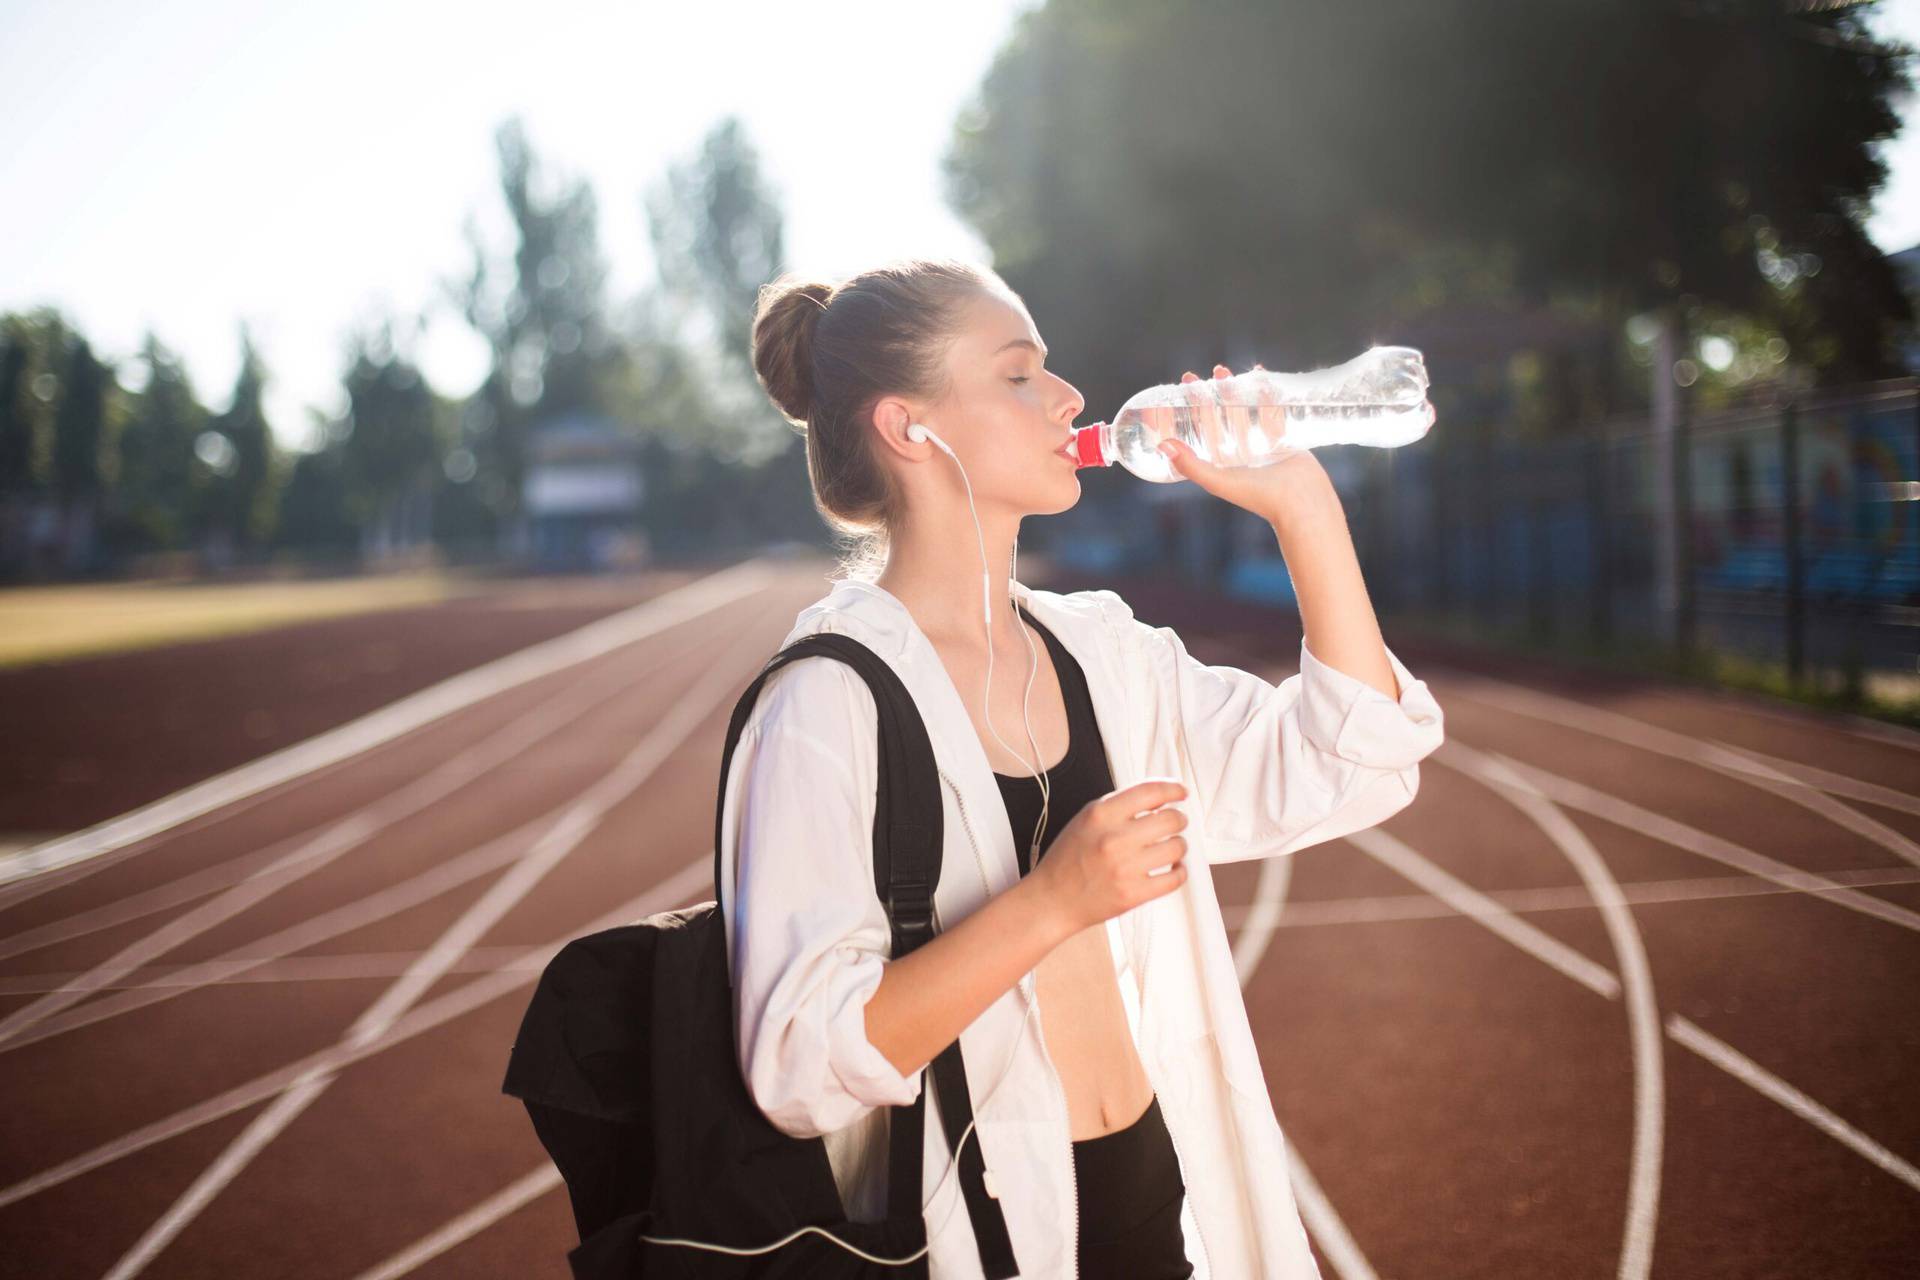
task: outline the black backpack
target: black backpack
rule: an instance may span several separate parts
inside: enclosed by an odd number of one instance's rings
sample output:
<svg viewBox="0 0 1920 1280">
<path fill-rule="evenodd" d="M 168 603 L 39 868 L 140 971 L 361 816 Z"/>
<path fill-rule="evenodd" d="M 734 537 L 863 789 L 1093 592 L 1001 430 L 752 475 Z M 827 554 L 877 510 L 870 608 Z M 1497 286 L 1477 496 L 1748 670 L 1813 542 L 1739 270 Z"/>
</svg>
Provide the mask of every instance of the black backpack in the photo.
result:
<svg viewBox="0 0 1920 1280">
<path fill-rule="evenodd" d="M 799 639 L 769 660 L 735 705 L 722 758 L 715 830 L 715 899 L 571 940 L 545 966 L 512 1048 L 502 1091 L 523 1100 L 538 1137 L 566 1183 L 581 1243 L 567 1254 L 575 1280 L 630 1280 L 634 1277 L 817 1277 L 858 1280 L 929 1275 L 921 1189 L 926 1092 L 890 1116 L 888 1218 L 876 1223 L 848 1222 L 822 1138 L 796 1139 L 775 1128 L 751 1098 L 737 1060 L 725 922 L 719 910 L 721 825 L 728 772 L 740 734 L 766 679 L 789 661 L 818 656 L 845 662 L 866 679 L 878 709 L 879 780 L 873 838 L 875 885 L 892 925 L 891 956 L 912 952 L 933 935 L 931 898 L 940 876 L 943 826 L 938 777 L 925 725 L 898 675 L 873 650 L 845 635 L 823 631 Z M 978 1135 L 966 1143 L 958 1172 L 987 1280 L 1019 1275 L 1003 1213 L 985 1188 Z M 973 1118 L 966 1074 L 957 1039 L 929 1064 L 950 1151 Z M 737 1254 L 643 1240 L 642 1235 L 762 1250 L 810 1223 L 868 1254 L 894 1260 L 922 1254 L 905 1264 L 869 1261 L 810 1230 L 768 1252 Z"/>
</svg>

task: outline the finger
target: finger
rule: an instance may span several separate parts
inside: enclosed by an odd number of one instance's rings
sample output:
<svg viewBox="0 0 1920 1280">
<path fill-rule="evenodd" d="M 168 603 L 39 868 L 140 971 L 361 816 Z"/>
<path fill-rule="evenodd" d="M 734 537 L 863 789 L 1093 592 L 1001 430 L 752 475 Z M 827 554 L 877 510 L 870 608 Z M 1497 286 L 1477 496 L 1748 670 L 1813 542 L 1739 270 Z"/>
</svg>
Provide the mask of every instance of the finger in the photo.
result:
<svg viewBox="0 0 1920 1280">
<path fill-rule="evenodd" d="M 1232 376 L 1230 369 L 1225 365 L 1217 363 L 1214 367 L 1214 372 L 1213 376 L 1216 378 L 1226 378 Z"/>
<path fill-rule="evenodd" d="M 1182 375 L 1181 382 L 1188 382 L 1197 380 L 1197 375 L 1191 371 L 1187 371 Z"/>
<path fill-rule="evenodd" d="M 1176 778 L 1149 779 L 1112 793 L 1106 798 L 1118 811 L 1127 816 L 1157 808 L 1168 803 L 1187 798 L 1187 787 Z"/>
<path fill-rule="evenodd" d="M 1169 806 L 1154 810 L 1141 816 L 1136 820 L 1141 830 L 1147 833 L 1154 839 L 1160 839 L 1182 832 L 1188 825 L 1188 818 L 1183 810 Z"/>
</svg>

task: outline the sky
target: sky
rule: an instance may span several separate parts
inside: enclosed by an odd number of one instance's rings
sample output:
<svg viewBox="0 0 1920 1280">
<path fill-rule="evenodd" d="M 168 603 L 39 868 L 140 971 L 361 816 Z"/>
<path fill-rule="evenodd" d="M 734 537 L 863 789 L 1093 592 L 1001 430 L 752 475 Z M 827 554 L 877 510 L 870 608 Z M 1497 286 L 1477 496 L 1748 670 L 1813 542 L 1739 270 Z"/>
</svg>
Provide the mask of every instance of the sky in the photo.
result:
<svg viewBox="0 0 1920 1280">
<path fill-rule="evenodd" d="M 131 357 L 149 327 L 184 359 L 202 400 L 217 409 L 229 403 L 244 319 L 269 366 L 268 416 L 283 445 L 311 447 L 311 409 L 337 413 L 346 340 L 354 326 L 386 313 L 431 317 L 416 352 L 429 379 L 443 394 L 465 395 L 485 373 L 486 349 L 443 298 L 442 282 L 463 278 L 471 263 L 462 228 L 470 218 L 496 253 L 511 248 L 510 225 L 499 199 L 493 129 L 517 113 L 551 178 L 585 178 L 595 188 L 612 301 L 633 297 L 653 276 L 642 195 L 725 114 L 739 114 L 784 207 L 789 265 L 833 278 L 900 254 L 952 254 L 990 262 L 985 245 L 945 206 L 938 169 L 955 116 L 971 97 L 1017 14 L 1039 0 L 966 0 L 936 7 L 875 0 L 704 0 L 702 4 L 550 0 L 537 7 L 486 0 L 334 0 L 297 6 L 228 0 L 0 0 L 0 116 L 11 123 L 0 157 L 0 311 L 59 305 L 106 358 Z M 1881 145 L 1891 171 L 1867 230 L 1888 253 L 1920 243 L 1920 127 Z M 1920 0 L 1884 0 L 1871 23 L 1877 34 L 1920 45 Z"/>
<path fill-rule="evenodd" d="M 1019 0 L 969 0 L 942 8 L 867 0 L 802 5 L 785 0 L 703 0 L 703 4 L 545 0 L 538 7 L 490 0 L 258 4 L 257 0 L 0 0 L 0 117 L 10 122 L 0 157 L 0 311 L 58 304 L 105 357 L 132 356 L 148 327 L 184 358 L 202 401 L 226 406 L 239 360 L 238 322 L 246 320 L 269 368 L 268 417 L 283 444 L 311 446 L 309 405 L 335 412 L 348 333 L 388 308 L 403 316 L 432 309 L 418 355 L 430 382 L 445 394 L 465 394 L 485 374 L 486 348 L 441 298 L 441 283 L 471 269 L 463 227 L 470 216 L 495 252 L 511 250 L 511 226 L 499 196 L 494 128 L 518 113 L 549 176 L 585 178 L 594 186 L 613 302 L 635 296 L 653 277 L 643 193 L 726 113 L 739 114 L 786 212 L 786 249 L 793 268 L 840 276 L 904 253 L 992 256 L 943 203 L 938 168 L 955 116 L 974 92 L 1018 10 Z"/>
</svg>

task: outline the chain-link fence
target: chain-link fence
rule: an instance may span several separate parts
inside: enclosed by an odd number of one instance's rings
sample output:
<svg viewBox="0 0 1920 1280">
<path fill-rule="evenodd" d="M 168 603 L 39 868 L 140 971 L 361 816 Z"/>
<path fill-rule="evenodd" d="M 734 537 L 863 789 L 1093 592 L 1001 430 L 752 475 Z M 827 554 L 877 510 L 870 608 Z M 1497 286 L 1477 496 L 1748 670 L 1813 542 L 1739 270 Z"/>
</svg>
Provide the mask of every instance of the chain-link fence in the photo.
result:
<svg viewBox="0 0 1920 1280">
<path fill-rule="evenodd" d="M 1855 692 L 1870 672 L 1915 675 L 1920 658 L 1920 381 L 1904 379 L 1764 407 L 1682 417 L 1665 448 L 1645 415 L 1602 424 L 1585 434 L 1543 441 L 1500 439 L 1495 431 L 1438 423 L 1428 439 L 1402 449 L 1330 449 L 1323 459 L 1340 490 L 1377 612 L 1409 626 L 1424 620 L 1456 633 L 1515 636 L 1549 647 L 1733 654 L 1782 667 L 1796 682 L 1831 675 Z M 1258 518 L 1200 496 L 1155 493 L 1124 522 L 1106 518 L 1048 540 L 1057 557 L 1092 569 L 1149 564 L 1244 595 L 1291 602 L 1292 590 L 1270 530 Z M 1663 486 L 1677 518 L 1663 523 Z"/>
</svg>

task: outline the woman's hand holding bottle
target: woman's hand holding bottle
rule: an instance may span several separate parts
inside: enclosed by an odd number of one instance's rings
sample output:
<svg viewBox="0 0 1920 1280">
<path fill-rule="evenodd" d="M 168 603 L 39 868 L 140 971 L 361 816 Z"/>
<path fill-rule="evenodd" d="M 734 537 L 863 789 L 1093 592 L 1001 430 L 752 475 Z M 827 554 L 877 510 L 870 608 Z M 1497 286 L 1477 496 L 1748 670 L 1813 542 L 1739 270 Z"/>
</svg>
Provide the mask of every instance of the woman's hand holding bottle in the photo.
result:
<svg viewBox="0 0 1920 1280">
<path fill-rule="evenodd" d="M 1175 472 L 1214 495 L 1275 523 L 1280 518 L 1303 484 L 1332 484 L 1322 464 L 1311 450 L 1288 451 L 1277 462 L 1261 467 L 1225 467 L 1206 461 L 1176 438 L 1170 437 L 1160 445 Z M 1226 366 L 1216 364 L 1213 377 L 1221 380 L 1233 375 Z M 1183 384 L 1199 380 L 1190 370 L 1180 379 Z"/>
<path fill-rule="evenodd" d="M 1073 932 L 1104 921 L 1179 888 L 1186 880 L 1187 841 L 1177 833 L 1189 824 L 1184 812 L 1166 806 L 1187 796 L 1187 788 L 1176 780 L 1154 779 L 1115 791 L 1085 805 L 1051 843 L 1024 882 L 1044 897 L 1049 907 Z M 1154 876 L 1148 873 L 1165 865 L 1170 869 Z"/>
</svg>

